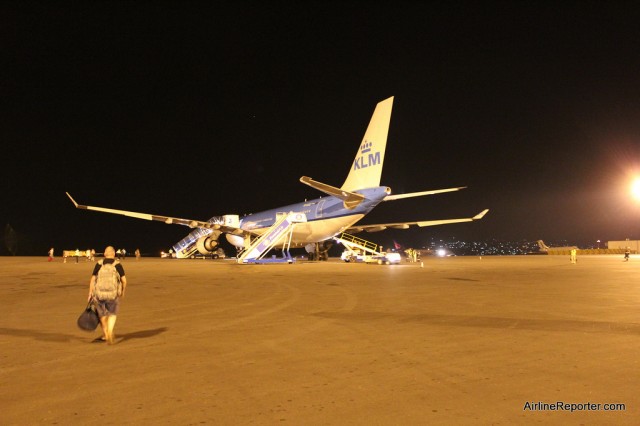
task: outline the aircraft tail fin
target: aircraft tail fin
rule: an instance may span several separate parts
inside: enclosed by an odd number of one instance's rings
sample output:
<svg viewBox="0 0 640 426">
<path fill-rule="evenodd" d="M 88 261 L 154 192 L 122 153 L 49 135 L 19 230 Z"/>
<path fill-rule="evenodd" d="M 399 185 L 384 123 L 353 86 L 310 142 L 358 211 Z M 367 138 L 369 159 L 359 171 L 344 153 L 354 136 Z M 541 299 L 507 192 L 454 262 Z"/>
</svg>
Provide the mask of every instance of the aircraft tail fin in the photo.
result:
<svg viewBox="0 0 640 426">
<path fill-rule="evenodd" d="M 390 97 L 378 103 L 376 107 L 348 175 L 341 189 L 348 191 L 353 191 L 361 189 L 380 186 L 380 180 L 382 171 L 393 101 L 395 97 Z"/>
</svg>

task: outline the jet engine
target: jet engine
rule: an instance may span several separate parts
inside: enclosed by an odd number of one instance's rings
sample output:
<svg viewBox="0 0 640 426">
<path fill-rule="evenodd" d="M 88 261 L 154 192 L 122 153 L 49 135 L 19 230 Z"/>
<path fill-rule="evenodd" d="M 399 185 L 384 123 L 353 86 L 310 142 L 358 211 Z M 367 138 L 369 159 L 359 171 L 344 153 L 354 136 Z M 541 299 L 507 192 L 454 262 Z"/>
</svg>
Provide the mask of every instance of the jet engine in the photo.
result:
<svg viewBox="0 0 640 426">
<path fill-rule="evenodd" d="M 199 253 L 204 255 L 209 254 L 213 252 L 217 249 L 219 244 L 218 239 L 221 233 L 221 232 L 217 231 L 213 231 L 211 234 L 203 236 L 198 239 L 196 243 L 196 247 Z"/>
<path fill-rule="evenodd" d="M 226 237 L 227 241 L 237 248 L 243 248 L 245 245 L 245 240 L 243 236 L 239 235 L 226 234 L 225 238 Z"/>
</svg>

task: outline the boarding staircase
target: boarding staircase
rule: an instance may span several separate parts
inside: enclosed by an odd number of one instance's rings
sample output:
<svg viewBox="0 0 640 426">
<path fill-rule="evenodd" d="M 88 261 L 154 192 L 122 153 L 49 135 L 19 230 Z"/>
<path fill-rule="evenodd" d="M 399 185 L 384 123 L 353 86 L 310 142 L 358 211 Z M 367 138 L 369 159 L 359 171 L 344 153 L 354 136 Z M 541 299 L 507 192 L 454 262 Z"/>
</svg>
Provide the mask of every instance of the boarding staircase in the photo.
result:
<svg viewBox="0 0 640 426">
<path fill-rule="evenodd" d="M 196 254 L 198 252 L 196 244 L 195 243 L 191 245 L 186 247 L 180 251 L 176 251 L 176 257 L 179 258 L 190 258 Z"/>
<path fill-rule="evenodd" d="M 340 243 L 349 250 L 354 253 L 358 253 L 365 254 L 371 256 L 382 256 L 385 254 L 378 249 L 378 245 L 374 243 L 365 240 L 346 233 L 342 233 L 339 237 L 334 237 L 335 240 Z"/>
<path fill-rule="evenodd" d="M 273 225 L 262 235 L 254 240 L 249 247 L 240 254 L 237 259 L 237 263 L 266 263 L 283 262 L 292 263 L 293 261 L 289 251 L 294 228 L 296 224 L 308 221 L 305 214 L 297 212 L 290 212 L 288 213 L 279 213 Z M 278 258 L 264 259 L 266 253 L 278 244 L 283 244 L 283 258 Z"/>
</svg>

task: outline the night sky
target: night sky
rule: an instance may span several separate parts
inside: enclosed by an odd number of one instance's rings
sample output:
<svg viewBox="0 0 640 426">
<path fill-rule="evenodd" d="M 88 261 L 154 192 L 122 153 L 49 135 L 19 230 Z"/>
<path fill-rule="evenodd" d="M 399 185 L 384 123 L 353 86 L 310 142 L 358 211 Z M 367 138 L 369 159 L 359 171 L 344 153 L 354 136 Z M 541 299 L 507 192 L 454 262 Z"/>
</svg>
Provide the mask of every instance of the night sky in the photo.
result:
<svg viewBox="0 0 640 426">
<path fill-rule="evenodd" d="M 464 191 L 383 203 L 361 223 L 424 220 L 471 216 L 488 207 L 491 212 L 480 222 L 362 235 L 387 246 L 392 240 L 417 247 L 432 238 L 564 241 L 585 246 L 599 240 L 640 239 L 640 206 L 628 194 L 632 176 L 640 173 L 640 16 L 634 2 L 387 2 L 229 2 L 224 6 L 210 2 L 15 2 L 0 4 L 1 78 L 2 195 L 0 221 L 4 232 L 9 224 L 20 244 L 19 254 L 46 254 L 47 249 L 103 248 L 108 244 L 153 254 L 168 248 L 188 233 L 189 228 L 73 209 L 66 190 L 81 204 L 206 220 L 215 215 L 252 213 L 322 195 L 297 181 L 302 175 L 339 187 L 345 178 L 377 102 L 395 95 L 382 181 L 396 193 L 465 186 Z M 5 243 L 1 245 L 0 254 L 9 254 Z"/>
</svg>

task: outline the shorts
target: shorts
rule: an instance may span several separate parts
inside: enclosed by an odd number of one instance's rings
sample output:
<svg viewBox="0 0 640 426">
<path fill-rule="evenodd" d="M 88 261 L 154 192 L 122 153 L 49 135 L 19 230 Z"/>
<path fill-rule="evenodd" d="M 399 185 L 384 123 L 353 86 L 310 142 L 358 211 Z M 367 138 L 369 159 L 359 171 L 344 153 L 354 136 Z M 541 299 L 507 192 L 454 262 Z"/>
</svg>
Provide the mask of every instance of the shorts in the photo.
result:
<svg viewBox="0 0 640 426">
<path fill-rule="evenodd" d="M 117 315 L 119 311 L 119 299 L 115 298 L 117 299 L 111 300 L 96 300 L 95 303 L 96 311 L 99 317 L 101 318 L 105 316 L 113 315 Z"/>
</svg>

